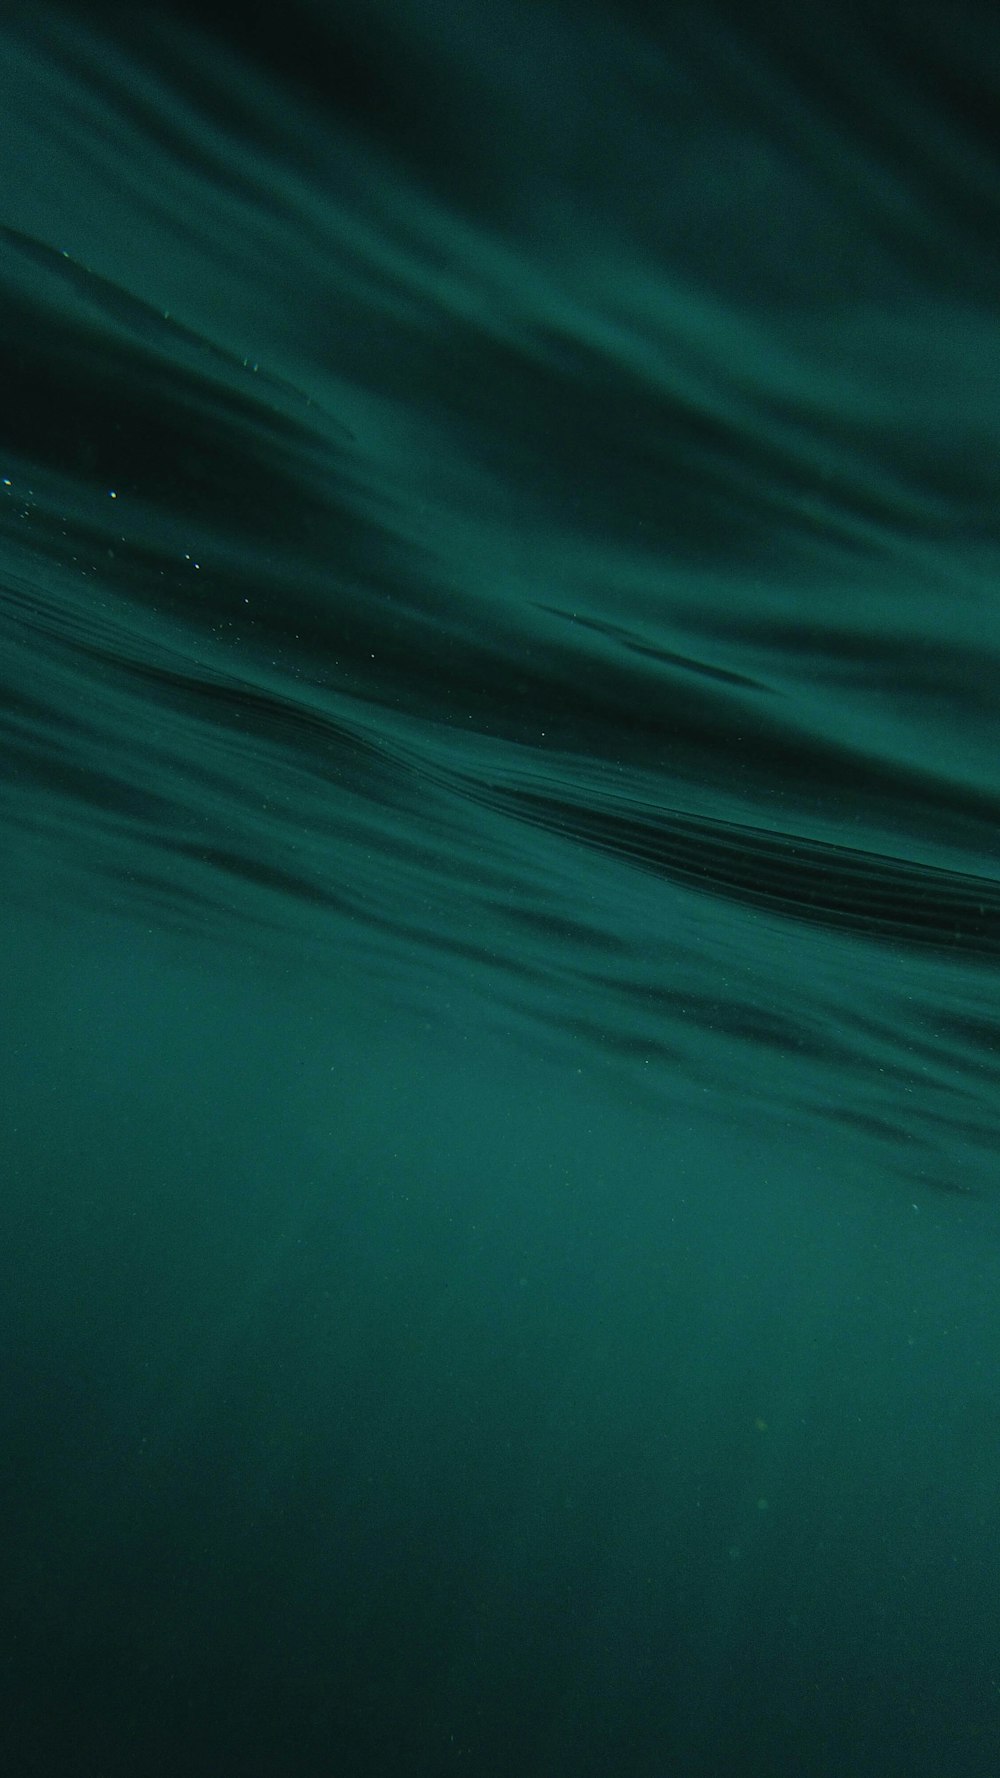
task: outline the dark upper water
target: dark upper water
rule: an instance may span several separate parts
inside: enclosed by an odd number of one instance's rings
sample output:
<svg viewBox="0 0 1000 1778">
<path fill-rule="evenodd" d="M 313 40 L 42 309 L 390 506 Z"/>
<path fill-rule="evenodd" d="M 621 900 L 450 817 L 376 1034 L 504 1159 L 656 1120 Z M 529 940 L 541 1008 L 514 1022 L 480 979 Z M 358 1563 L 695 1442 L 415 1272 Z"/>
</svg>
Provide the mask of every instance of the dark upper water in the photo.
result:
<svg viewBox="0 0 1000 1778">
<path fill-rule="evenodd" d="M 0 782 L 5 920 L 2 1271 L 8 1306 L 8 1768 L 19 1773 L 671 1774 L 994 1775 L 1000 1742 L 998 1040 L 1000 741 L 1000 28 L 990 9 L 477 4 L 293 4 L 271 11 L 13 8 L 3 19 L 0 125 Z"/>
</svg>

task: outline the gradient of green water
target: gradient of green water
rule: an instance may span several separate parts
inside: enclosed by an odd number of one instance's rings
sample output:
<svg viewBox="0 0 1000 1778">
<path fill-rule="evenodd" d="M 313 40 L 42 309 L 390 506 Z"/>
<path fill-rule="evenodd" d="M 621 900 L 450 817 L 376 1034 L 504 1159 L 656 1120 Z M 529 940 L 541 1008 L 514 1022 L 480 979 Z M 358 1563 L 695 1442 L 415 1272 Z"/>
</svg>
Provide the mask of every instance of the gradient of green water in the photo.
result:
<svg viewBox="0 0 1000 1778">
<path fill-rule="evenodd" d="M 6 1644 L 0 1749 L 10 1770 L 86 1774 L 714 1774 L 992 1778 L 998 1689 L 997 1082 L 996 164 L 988 126 L 994 28 L 971 9 L 948 36 L 929 18 L 696 12 L 441 12 L 424 3 L 378 21 L 364 8 L 292 8 L 280 27 L 40 13 L 2 26 L 10 89 L 0 128 L 9 177 L 0 206 L 0 649 L 3 1089 L 0 1093 Z"/>
</svg>

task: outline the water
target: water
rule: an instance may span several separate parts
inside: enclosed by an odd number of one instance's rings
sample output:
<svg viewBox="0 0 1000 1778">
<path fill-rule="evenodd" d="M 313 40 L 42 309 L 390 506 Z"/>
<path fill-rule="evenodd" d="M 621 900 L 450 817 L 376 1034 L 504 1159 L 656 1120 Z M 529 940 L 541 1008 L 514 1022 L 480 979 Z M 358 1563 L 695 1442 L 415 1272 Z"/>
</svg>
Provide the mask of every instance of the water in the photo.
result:
<svg viewBox="0 0 1000 1778">
<path fill-rule="evenodd" d="M 0 260 L 4 405 L 0 505 L 5 1090 L 2 1097 L 7 1525 L 5 1758 L 13 1771 L 306 1773 L 992 1775 L 1000 1686 L 997 1096 L 998 716 L 997 28 L 988 12 L 672 9 L 405 4 L 288 8 L 235 26 L 204 13 L 47 10 L 6 19 Z"/>
</svg>

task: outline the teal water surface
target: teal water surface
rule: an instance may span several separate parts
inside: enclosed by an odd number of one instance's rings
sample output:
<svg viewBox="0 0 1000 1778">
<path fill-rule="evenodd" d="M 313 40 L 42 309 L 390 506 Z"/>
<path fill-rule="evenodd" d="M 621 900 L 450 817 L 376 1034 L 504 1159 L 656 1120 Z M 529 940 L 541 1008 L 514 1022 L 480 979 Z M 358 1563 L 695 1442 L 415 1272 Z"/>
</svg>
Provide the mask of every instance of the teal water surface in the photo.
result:
<svg viewBox="0 0 1000 1778">
<path fill-rule="evenodd" d="M 7 1653 L 0 1746 L 11 1771 L 78 1774 L 570 1774 L 993 1778 L 1000 1744 L 1000 1216 L 998 1212 L 1000 213 L 999 32 L 988 9 L 727 8 L 295 3 L 274 15 L 46 8 L 5 18 L 0 217 L 0 831 L 3 848 L 3 1275 Z"/>
</svg>

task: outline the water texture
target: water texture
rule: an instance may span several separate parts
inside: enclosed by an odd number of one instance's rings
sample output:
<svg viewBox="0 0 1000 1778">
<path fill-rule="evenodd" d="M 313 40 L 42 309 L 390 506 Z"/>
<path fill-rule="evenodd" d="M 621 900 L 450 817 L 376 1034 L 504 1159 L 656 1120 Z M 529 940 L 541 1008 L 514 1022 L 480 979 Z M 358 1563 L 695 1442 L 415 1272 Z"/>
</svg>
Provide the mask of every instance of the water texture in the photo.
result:
<svg viewBox="0 0 1000 1778">
<path fill-rule="evenodd" d="M 6 94 L 0 113 L 0 787 L 9 1069 L 6 1269 L 13 1315 L 11 1505 L 26 1553 L 12 1578 L 11 1770 L 46 1772 L 83 1711 L 73 1772 L 816 1774 L 960 1778 L 997 1769 L 1000 1393 L 996 1365 L 1000 725 L 1000 28 L 991 8 L 437 5 L 294 4 L 270 11 L 13 8 L 0 26 Z"/>
</svg>

